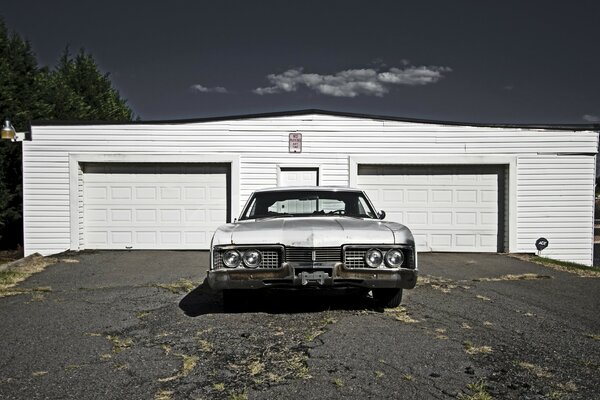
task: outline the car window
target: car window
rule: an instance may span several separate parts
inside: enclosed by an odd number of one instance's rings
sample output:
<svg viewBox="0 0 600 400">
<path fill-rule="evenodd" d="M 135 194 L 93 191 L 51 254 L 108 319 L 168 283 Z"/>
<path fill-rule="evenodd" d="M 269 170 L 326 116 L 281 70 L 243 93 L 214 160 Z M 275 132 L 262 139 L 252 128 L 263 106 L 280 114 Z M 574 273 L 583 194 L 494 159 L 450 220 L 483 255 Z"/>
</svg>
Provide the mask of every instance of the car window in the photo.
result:
<svg viewBox="0 0 600 400">
<path fill-rule="evenodd" d="M 259 192 L 254 194 L 240 219 L 248 219 L 273 217 L 328 216 L 338 215 L 362 218 L 376 218 L 376 214 L 369 203 L 361 192 L 353 191 L 317 191 L 283 190 L 281 191 Z"/>
</svg>

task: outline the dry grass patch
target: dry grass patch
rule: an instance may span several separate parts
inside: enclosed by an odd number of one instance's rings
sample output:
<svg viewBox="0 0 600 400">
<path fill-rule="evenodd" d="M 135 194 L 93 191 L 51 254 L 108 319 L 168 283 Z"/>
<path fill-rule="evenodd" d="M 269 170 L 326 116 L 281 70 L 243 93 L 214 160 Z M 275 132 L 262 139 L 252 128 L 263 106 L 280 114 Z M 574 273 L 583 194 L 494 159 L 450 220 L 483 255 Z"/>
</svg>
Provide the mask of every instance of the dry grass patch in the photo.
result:
<svg viewBox="0 0 600 400">
<path fill-rule="evenodd" d="M 106 338 L 107 339 L 113 344 L 113 352 L 115 353 L 119 353 L 125 349 L 131 347 L 133 344 L 133 339 L 129 338 L 122 338 L 118 336 L 114 335 L 107 335 Z"/>
<path fill-rule="evenodd" d="M 190 355 L 180 354 L 175 354 L 182 359 L 182 365 L 180 369 L 177 374 L 172 376 L 159 379 L 159 382 L 167 382 L 186 377 L 196 366 L 199 360 L 199 357 Z"/>
<path fill-rule="evenodd" d="M 201 284 L 192 281 L 188 279 L 180 279 L 179 281 L 172 283 L 163 283 L 152 285 L 155 287 L 167 290 L 174 294 L 179 294 L 188 293 Z"/>
<path fill-rule="evenodd" d="M 534 375 L 539 378 L 552 378 L 553 374 L 548 371 L 547 369 L 537 365 L 527 362 L 519 362 L 518 365 L 522 368 L 527 370 Z"/>
<path fill-rule="evenodd" d="M 586 333 L 584 336 L 591 339 L 595 340 L 600 341 L 600 334 L 598 334 Z"/>
<path fill-rule="evenodd" d="M 465 341 L 463 344 L 464 348 L 467 353 L 472 355 L 479 354 L 487 354 L 492 353 L 493 349 L 489 346 L 483 345 L 485 346 L 477 346 L 473 344 L 473 343 L 469 341 Z"/>
<path fill-rule="evenodd" d="M 155 394 L 154 399 L 157 400 L 171 400 L 174 393 L 174 391 L 162 390 L 161 390 Z"/>
<path fill-rule="evenodd" d="M 37 256 L 39 257 L 34 257 L 24 264 L 14 269 L 4 271 L 0 272 L 0 297 L 29 293 L 33 291 L 51 291 L 51 288 L 43 287 L 38 290 L 34 289 L 17 289 L 15 288 L 18 284 L 34 274 L 43 271 L 45 268 L 58 262 L 58 259 L 50 257 Z"/>
<path fill-rule="evenodd" d="M 490 282 L 509 281 L 532 280 L 552 279 L 554 277 L 547 275 L 542 275 L 530 273 L 523 274 L 517 274 L 519 275 L 511 274 L 503 275 L 499 277 L 493 278 L 483 278 L 473 279 L 473 281 Z"/>
<path fill-rule="evenodd" d="M 413 318 L 409 315 L 405 307 L 401 306 L 397 308 L 389 308 L 384 310 L 384 313 L 391 316 L 395 319 L 402 322 L 407 323 L 416 323 L 420 322 L 420 321 Z"/>
<path fill-rule="evenodd" d="M 225 386 L 224 383 L 216 383 L 212 385 L 213 389 L 219 392 L 223 392 L 225 390 Z"/>
<path fill-rule="evenodd" d="M 446 334 L 446 329 L 444 328 L 439 328 L 435 329 L 435 337 L 438 339 L 447 340 L 448 338 L 448 336 Z"/>
<path fill-rule="evenodd" d="M 248 400 L 248 396 L 246 392 L 244 391 L 240 392 L 234 392 L 230 393 L 229 400 Z"/>
<path fill-rule="evenodd" d="M 456 397 L 460 400 L 491 400 L 494 398 L 487 391 L 486 385 L 483 381 L 479 381 L 475 383 L 468 384 L 467 387 L 470 393 L 470 394 L 461 393 Z"/>
<path fill-rule="evenodd" d="M 557 260 L 549 258 L 526 254 L 511 254 L 508 256 L 518 259 L 538 264 L 558 271 L 571 273 L 586 278 L 600 278 L 600 268 L 590 267 L 576 263 Z"/>
</svg>

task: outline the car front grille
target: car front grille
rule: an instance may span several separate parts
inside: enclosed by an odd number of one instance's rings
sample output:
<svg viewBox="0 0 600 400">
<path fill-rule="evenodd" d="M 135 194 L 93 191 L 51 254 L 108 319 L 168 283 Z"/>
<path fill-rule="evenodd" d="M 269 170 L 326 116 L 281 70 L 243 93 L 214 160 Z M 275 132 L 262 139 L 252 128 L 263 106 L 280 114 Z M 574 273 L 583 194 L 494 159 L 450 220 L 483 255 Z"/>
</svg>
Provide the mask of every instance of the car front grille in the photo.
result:
<svg viewBox="0 0 600 400">
<path fill-rule="evenodd" d="M 303 263 L 321 262 L 328 263 L 341 262 L 341 247 L 317 247 L 313 248 L 309 247 L 286 247 L 286 262 Z"/>
<path fill-rule="evenodd" d="M 368 249 L 352 249 L 345 251 L 345 256 L 344 260 L 346 268 L 365 268 L 366 266 L 364 259 L 365 254 Z"/>
<path fill-rule="evenodd" d="M 275 269 L 280 268 L 281 264 L 280 259 L 280 251 L 276 249 L 263 249 L 257 248 L 262 254 L 262 261 L 258 268 Z M 222 253 L 226 250 L 219 249 L 215 249 L 213 253 L 213 268 L 216 269 L 225 268 L 222 258 Z M 240 249 L 237 251 L 243 252 L 245 249 Z M 244 268 L 243 263 L 239 268 Z"/>
</svg>

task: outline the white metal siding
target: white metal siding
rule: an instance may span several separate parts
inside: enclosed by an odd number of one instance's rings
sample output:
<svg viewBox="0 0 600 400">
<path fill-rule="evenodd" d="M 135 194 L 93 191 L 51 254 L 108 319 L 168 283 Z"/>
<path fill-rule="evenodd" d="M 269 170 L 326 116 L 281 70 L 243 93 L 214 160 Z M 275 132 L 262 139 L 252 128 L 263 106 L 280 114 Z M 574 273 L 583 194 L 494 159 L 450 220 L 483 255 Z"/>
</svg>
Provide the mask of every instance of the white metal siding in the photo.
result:
<svg viewBox="0 0 600 400">
<path fill-rule="evenodd" d="M 549 247 L 542 252 L 543 256 L 590 265 L 592 259 L 595 168 L 595 158 L 588 156 L 555 156 L 519 157 L 518 190 L 518 251 L 532 253 L 536 251 L 535 240 L 544 236 L 549 242 Z"/>
<path fill-rule="evenodd" d="M 390 121 L 314 114 L 308 115 L 274 117 L 198 123 L 171 124 L 70 126 L 33 126 L 32 140 L 23 143 L 25 248 L 27 254 L 37 251 L 48 254 L 70 249 L 69 194 L 69 154 L 80 154 L 235 154 L 240 154 L 239 184 L 239 203 L 234 209 L 240 209 L 251 192 L 258 188 L 277 185 L 277 165 L 309 165 L 320 166 L 320 185 L 349 185 L 349 155 L 379 155 L 386 158 L 394 157 L 400 160 L 402 155 L 482 155 L 511 154 L 531 160 L 550 157 L 537 154 L 596 153 L 598 133 L 456 126 Z M 595 159 L 592 155 L 574 156 L 586 161 L 574 165 L 561 158 L 552 158 L 551 165 L 559 169 L 563 163 L 571 165 L 575 174 L 579 168 L 587 172 Z M 303 152 L 299 154 L 288 154 L 288 136 L 290 131 L 298 131 L 303 133 Z M 586 263 L 591 262 L 591 240 L 574 258 Z M 531 251 L 531 247 L 518 226 L 519 234 L 519 251 Z M 539 182 L 543 187 L 545 182 L 551 190 L 558 188 L 552 177 L 546 176 Z M 589 197 L 593 196 L 593 178 L 583 190 Z M 568 233 L 569 229 L 556 224 L 556 234 Z M 578 202 L 575 209 L 588 211 L 587 207 Z M 577 229 L 591 228 L 591 219 Z M 570 249 L 567 257 L 575 256 Z"/>
</svg>

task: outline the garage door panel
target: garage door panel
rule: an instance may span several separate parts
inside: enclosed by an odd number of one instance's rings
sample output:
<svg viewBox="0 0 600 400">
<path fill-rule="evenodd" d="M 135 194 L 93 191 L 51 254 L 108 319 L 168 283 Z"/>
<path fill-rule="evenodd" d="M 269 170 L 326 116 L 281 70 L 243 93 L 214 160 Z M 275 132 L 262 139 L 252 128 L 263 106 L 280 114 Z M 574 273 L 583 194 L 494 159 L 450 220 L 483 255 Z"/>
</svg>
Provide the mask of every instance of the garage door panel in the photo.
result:
<svg viewBox="0 0 600 400">
<path fill-rule="evenodd" d="M 85 248 L 109 249 L 127 248 L 140 249 L 209 249 L 210 239 L 215 229 L 227 221 L 227 170 L 220 166 L 210 167 L 189 167 L 172 165 L 163 167 L 144 165 L 119 165 L 113 166 L 98 166 L 84 168 L 83 213 L 83 240 Z"/>
<path fill-rule="evenodd" d="M 481 251 L 494 252 L 498 251 L 499 203 L 500 167 L 476 165 L 470 166 L 412 166 L 390 165 L 368 166 L 360 165 L 357 183 L 360 188 L 364 189 L 377 208 L 385 210 L 388 216 L 387 220 L 400 222 L 407 225 L 412 231 L 419 250 L 442 251 Z"/>
</svg>

